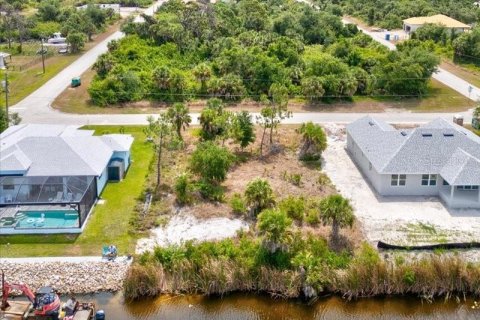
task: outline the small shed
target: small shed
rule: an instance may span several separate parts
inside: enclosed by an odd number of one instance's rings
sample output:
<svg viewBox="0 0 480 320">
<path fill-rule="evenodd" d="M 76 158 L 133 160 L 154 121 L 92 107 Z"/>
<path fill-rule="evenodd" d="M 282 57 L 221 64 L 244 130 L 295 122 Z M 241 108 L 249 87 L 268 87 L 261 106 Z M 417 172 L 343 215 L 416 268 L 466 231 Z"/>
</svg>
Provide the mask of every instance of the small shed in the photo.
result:
<svg viewBox="0 0 480 320">
<path fill-rule="evenodd" d="M 125 164 L 123 159 L 117 158 L 113 158 L 110 162 L 108 166 L 108 180 L 111 181 L 119 181 L 123 180 L 124 175 L 125 171 Z"/>
<path fill-rule="evenodd" d="M 2 69 L 6 68 L 7 62 L 8 61 L 6 61 L 8 57 L 11 62 L 11 54 L 4 52 L 0 52 L 0 69 Z"/>
</svg>

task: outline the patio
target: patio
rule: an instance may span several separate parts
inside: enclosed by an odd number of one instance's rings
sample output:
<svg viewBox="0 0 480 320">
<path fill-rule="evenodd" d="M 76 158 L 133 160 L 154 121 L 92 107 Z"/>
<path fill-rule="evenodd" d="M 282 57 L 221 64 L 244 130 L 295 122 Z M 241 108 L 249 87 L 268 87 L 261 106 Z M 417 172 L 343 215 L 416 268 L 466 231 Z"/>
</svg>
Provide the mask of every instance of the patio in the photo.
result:
<svg viewBox="0 0 480 320">
<path fill-rule="evenodd" d="M 82 228 L 97 197 L 95 178 L 89 176 L 43 177 L 5 176 L 0 178 L 0 188 L 2 192 L 0 196 L 0 226 L 2 233 L 19 233 L 19 227 L 26 233 L 31 233 L 26 229 L 31 229 L 37 233 L 47 228 L 54 229 L 58 232 L 66 230 L 57 230 L 67 224 L 62 223 L 62 211 L 70 222 L 67 226 L 71 229 L 74 224 L 76 229 Z M 21 217 L 22 213 L 28 216 L 30 224 Z M 32 222 L 36 221 L 45 222 L 43 226 L 36 225 Z M 52 215 L 56 215 L 57 226 L 53 221 Z M 34 219 L 32 216 L 44 214 Z M 8 232 L 5 228 L 12 229 Z M 76 220 L 75 224 L 72 219 Z"/>
</svg>

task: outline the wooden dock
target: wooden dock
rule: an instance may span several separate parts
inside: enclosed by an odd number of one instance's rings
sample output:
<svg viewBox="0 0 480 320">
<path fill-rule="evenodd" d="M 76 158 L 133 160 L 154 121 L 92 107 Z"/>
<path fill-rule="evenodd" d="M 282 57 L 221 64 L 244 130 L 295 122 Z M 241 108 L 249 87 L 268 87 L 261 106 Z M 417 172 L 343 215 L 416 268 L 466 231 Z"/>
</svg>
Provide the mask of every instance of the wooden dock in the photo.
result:
<svg viewBox="0 0 480 320">
<path fill-rule="evenodd" d="M 6 309 L 8 310 L 2 311 L 0 311 L 0 318 L 2 319 L 15 320 L 21 320 L 26 319 L 31 308 L 31 303 L 27 301 L 9 301 L 10 307 Z"/>
</svg>

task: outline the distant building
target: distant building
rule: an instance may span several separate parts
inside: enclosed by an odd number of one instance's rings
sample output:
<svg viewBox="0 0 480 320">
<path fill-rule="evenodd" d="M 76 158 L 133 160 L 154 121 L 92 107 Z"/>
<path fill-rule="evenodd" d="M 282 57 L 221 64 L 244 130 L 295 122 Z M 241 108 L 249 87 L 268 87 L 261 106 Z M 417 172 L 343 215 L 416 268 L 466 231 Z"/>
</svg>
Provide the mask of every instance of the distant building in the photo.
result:
<svg viewBox="0 0 480 320">
<path fill-rule="evenodd" d="M 470 131 L 452 122 L 439 118 L 415 129 L 406 130 L 398 130 L 383 121 L 367 116 L 347 125 L 347 149 L 355 162 L 377 192 L 383 196 L 438 196 L 451 208 L 480 208 L 480 138 Z"/>
<path fill-rule="evenodd" d="M 102 9 L 108 10 L 106 9 L 111 9 L 114 11 L 118 13 L 120 13 L 120 4 L 93 4 Z M 88 4 L 76 7 L 78 11 L 79 10 L 83 10 L 87 9 L 88 5 L 86 5 Z"/>
<path fill-rule="evenodd" d="M 434 16 L 422 17 L 414 17 L 403 20 L 403 30 L 409 34 L 416 31 L 420 27 L 426 24 L 438 24 L 443 26 L 456 32 L 463 32 L 472 28 L 470 26 L 459 21 L 444 15 L 439 14 Z"/>
</svg>

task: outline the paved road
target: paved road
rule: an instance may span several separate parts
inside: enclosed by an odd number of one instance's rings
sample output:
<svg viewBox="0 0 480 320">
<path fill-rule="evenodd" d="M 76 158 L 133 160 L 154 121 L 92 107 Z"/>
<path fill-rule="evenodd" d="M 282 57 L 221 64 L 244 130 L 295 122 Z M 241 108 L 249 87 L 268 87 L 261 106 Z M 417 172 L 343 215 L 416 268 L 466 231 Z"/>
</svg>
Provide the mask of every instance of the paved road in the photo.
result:
<svg viewBox="0 0 480 320">
<path fill-rule="evenodd" d="M 55 99 L 69 84 L 72 77 L 81 74 L 91 67 L 99 55 L 107 51 L 107 45 L 109 41 L 123 37 L 123 33 L 116 32 L 86 53 L 37 90 L 10 109 L 14 112 L 18 112 L 22 118 L 24 123 L 69 124 L 79 125 L 92 124 L 116 125 L 139 124 L 146 124 L 146 114 L 102 115 L 97 114 L 85 115 L 68 114 L 60 112 L 51 108 L 51 104 Z M 300 123 L 307 121 L 313 121 L 317 123 L 348 123 L 364 115 L 360 113 L 312 113 L 296 113 L 290 118 L 283 122 L 289 124 Z M 452 118 L 454 113 L 413 113 L 405 111 L 403 112 L 395 112 L 377 113 L 376 116 L 386 121 L 398 123 L 419 123 L 426 122 L 439 117 Z M 468 83 L 441 69 L 434 77 L 458 91 L 468 96 Z M 362 30 L 376 40 L 386 45 L 391 49 L 395 49 L 394 45 L 382 39 L 376 34 L 367 30 Z M 157 2 L 152 6 L 144 11 L 152 16 L 156 9 L 164 0 Z M 470 123 L 472 111 L 462 112 L 466 123 Z M 194 124 L 198 123 L 198 114 L 192 114 Z M 480 90 L 475 88 L 471 96 L 480 95 Z"/>
</svg>

